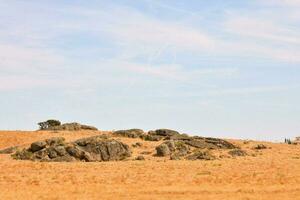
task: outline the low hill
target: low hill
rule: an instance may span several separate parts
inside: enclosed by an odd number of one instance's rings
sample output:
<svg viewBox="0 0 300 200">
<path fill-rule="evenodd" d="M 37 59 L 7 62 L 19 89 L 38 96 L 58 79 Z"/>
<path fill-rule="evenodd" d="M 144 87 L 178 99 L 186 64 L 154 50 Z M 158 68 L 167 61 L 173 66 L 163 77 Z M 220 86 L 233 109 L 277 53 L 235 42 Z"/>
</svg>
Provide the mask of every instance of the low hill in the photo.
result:
<svg viewBox="0 0 300 200">
<path fill-rule="evenodd" d="M 87 162 L 83 159 L 76 158 L 73 162 L 39 162 L 42 160 L 16 160 L 9 154 L 0 154 L 0 199 L 130 199 L 271 199 L 297 199 L 300 191 L 300 145 L 280 144 L 254 141 L 232 140 L 216 140 L 212 138 L 199 138 L 188 140 L 187 136 L 181 134 L 169 135 L 163 132 L 151 133 L 152 140 L 139 135 L 139 131 L 127 132 L 122 131 L 116 132 L 104 131 L 81 130 L 77 131 L 0 131 L 0 149 L 5 149 L 16 146 L 16 151 L 31 148 L 32 143 L 39 141 L 45 141 L 51 138 L 64 138 L 64 145 L 76 144 L 83 139 L 97 137 L 105 135 L 109 141 L 113 140 L 129 146 L 130 155 L 118 161 L 104 162 Z M 168 146 L 168 141 L 177 141 L 178 137 L 189 149 L 190 153 L 177 159 L 171 157 L 179 151 L 177 151 Z M 209 152 L 213 159 L 206 159 L 200 156 L 195 159 L 186 159 L 196 152 L 204 152 Z M 158 147 L 165 143 L 171 151 L 166 155 L 159 155 Z M 202 148 L 204 144 L 212 144 L 216 146 L 206 146 Z M 152 139 L 161 135 L 161 139 Z M 44 149 L 52 147 L 45 145 Z M 189 141 L 202 141 L 197 143 Z M 89 152 L 86 148 L 87 144 L 83 149 Z"/>
</svg>

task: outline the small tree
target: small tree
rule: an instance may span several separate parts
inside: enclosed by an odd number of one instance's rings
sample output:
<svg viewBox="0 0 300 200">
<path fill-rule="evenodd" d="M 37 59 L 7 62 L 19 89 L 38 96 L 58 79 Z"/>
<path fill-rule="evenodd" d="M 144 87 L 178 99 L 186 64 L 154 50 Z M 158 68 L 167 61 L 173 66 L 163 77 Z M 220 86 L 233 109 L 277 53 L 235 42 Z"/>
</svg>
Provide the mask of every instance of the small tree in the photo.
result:
<svg viewBox="0 0 300 200">
<path fill-rule="evenodd" d="M 46 130 L 56 126 L 60 126 L 61 124 L 62 123 L 58 120 L 51 119 L 43 122 L 39 122 L 38 125 L 40 126 L 40 130 Z"/>
</svg>

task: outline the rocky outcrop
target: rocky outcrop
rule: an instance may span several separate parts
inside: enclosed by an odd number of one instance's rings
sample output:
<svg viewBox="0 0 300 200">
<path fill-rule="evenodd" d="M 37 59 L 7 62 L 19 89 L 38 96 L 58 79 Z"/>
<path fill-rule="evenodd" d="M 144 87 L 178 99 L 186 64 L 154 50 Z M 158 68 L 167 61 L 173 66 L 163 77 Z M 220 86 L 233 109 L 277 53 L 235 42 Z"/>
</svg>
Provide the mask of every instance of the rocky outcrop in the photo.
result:
<svg viewBox="0 0 300 200">
<path fill-rule="evenodd" d="M 172 136 L 179 135 L 179 132 L 173 130 L 167 129 L 158 129 L 154 131 L 149 131 L 148 134 L 151 135 L 156 135 L 165 137 L 168 136 Z"/>
<path fill-rule="evenodd" d="M 162 157 L 171 155 L 171 157 L 179 157 L 187 155 L 189 152 L 189 147 L 183 143 L 179 141 L 175 141 L 171 140 L 170 141 L 166 141 L 161 144 L 160 145 L 156 147 L 156 155 Z"/>
<path fill-rule="evenodd" d="M 114 161 L 123 160 L 131 156 L 129 146 L 121 142 L 111 139 L 106 136 L 100 135 L 102 136 L 97 136 L 85 138 L 68 143 L 65 142 L 64 138 L 52 138 L 42 141 L 35 142 L 31 144 L 30 148 L 21 150 L 12 155 L 15 159 L 28 160 L 38 161 L 59 162 L 83 161 L 87 162 Z"/>
<path fill-rule="evenodd" d="M 87 130 L 91 130 L 95 131 L 99 130 L 97 128 L 93 126 L 85 125 L 75 122 L 71 123 L 67 123 L 56 126 L 50 126 L 47 128 L 42 130 L 47 130 L 60 131 L 64 130 L 67 131 L 72 131 Z"/>
<path fill-rule="evenodd" d="M 144 135 L 144 131 L 140 129 L 130 129 L 126 130 L 122 130 L 114 131 L 113 134 L 115 136 L 119 136 L 131 138 L 138 138 L 143 136 Z"/>
</svg>

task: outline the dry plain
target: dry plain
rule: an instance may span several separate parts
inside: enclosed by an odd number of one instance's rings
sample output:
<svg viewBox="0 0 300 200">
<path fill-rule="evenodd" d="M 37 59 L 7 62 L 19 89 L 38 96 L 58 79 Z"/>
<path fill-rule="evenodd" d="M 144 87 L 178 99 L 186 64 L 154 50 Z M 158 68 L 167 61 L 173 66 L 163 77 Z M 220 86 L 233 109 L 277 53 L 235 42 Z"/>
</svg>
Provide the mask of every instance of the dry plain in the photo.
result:
<svg viewBox="0 0 300 200">
<path fill-rule="evenodd" d="M 145 155 L 145 162 L 133 159 L 143 151 L 150 151 L 154 154 L 155 148 L 160 142 L 141 141 L 141 139 L 115 138 L 130 145 L 136 142 L 140 142 L 144 145 L 139 149 L 132 149 L 133 153 L 132 158 L 126 161 L 108 162 L 63 162 L 59 163 L 49 162 L 38 162 L 15 160 L 8 154 L 0 154 L 0 199 L 79 199 L 150 199 L 203 199 L 207 200 L 224 199 L 229 200 L 242 199 L 268 199 L 277 200 L 289 199 L 293 200 L 300 199 L 300 145 L 279 144 L 253 141 L 229 140 L 247 152 L 249 156 L 239 157 L 224 156 L 222 158 L 211 161 L 188 161 L 184 160 L 174 161 L 167 158 L 161 158 L 150 155 Z M 64 131 L 55 132 L 51 131 L 0 131 L 0 149 L 17 145 L 27 147 L 34 141 L 60 136 L 65 137 L 68 142 L 79 138 L 102 134 L 109 132 L 87 131 L 76 131 L 72 132 Z M 269 148 L 261 150 L 254 150 L 253 147 L 258 144 L 264 144 Z M 216 154 L 226 155 L 225 150 L 217 150 Z"/>
</svg>

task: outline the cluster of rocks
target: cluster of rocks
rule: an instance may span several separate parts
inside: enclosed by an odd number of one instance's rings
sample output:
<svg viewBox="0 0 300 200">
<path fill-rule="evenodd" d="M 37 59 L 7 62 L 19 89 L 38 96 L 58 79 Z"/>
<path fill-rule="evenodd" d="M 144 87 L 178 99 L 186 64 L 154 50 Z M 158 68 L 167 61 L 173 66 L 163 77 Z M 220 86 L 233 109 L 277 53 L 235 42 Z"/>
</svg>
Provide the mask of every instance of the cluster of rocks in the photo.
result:
<svg viewBox="0 0 300 200">
<path fill-rule="evenodd" d="M 131 152 L 128 145 L 118 141 L 111 139 L 104 135 L 103 135 L 80 139 L 73 142 L 67 143 L 64 138 L 60 137 L 52 138 L 42 141 L 38 141 L 31 144 L 30 148 L 19 151 L 12 155 L 15 159 L 26 160 L 53 162 L 60 162 L 83 161 L 87 162 L 104 161 L 114 161 L 123 160 L 131 156 Z"/>
<path fill-rule="evenodd" d="M 161 141 L 155 149 L 155 154 L 150 151 L 144 151 L 134 158 L 136 160 L 145 160 L 144 155 L 148 155 L 152 154 L 158 157 L 168 157 L 172 160 L 180 160 L 184 159 L 189 160 L 212 160 L 216 159 L 211 150 L 223 149 L 228 150 L 228 154 L 233 157 L 240 156 L 245 156 L 248 154 L 231 143 L 225 140 L 208 137 L 190 136 L 186 134 L 181 134 L 177 131 L 166 129 L 158 129 L 153 131 L 145 132 L 140 129 L 131 129 L 127 130 L 123 130 L 115 131 L 111 134 L 107 135 L 100 135 L 81 139 L 71 142 L 66 142 L 63 137 L 56 137 L 45 140 L 32 143 L 29 148 L 21 150 L 19 147 L 11 147 L 6 149 L 0 150 L 0 153 L 12 153 L 13 158 L 23 160 L 27 160 L 53 162 L 61 162 L 82 161 L 86 162 L 115 161 L 122 160 L 131 157 L 131 151 L 128 145 L 114 139 L 113 137 L 139 138 L 146 141 Z M 87 126 L 76 123 L 58 125 L 54 130 L 78 130 L 82 129 L 95 130 Z M 131 148 L 143 148 L 143 144 L 137 141 L 131 145 Z M 267 147 L 258 144 L 257 149 L 263 149 Z"/>
<path fill-rule="evenodd" d="M 202 159 L 207 160 L 212 160 L 216 157 L 212 155 L 209 150 L 216 149 L 233 149 L 238 151 L 236 146 L 229 142 L 225 140 L 214 138 L 208 137 L 190 136 L 186 134 L 181 134 L 176 131 L 168 129 L 159 129 L 145 133 L 142 129 L 130 129 L 128 130 L 120 130 L 113 133 L 116 136 L 120 136 L 132 138 L 140 138 L 147 141 L 159 141 L 163 140 L 163 143 L 156 147 L 156 156 L 162 157 L 169 156 L 173 160 L 178 160 L 183 158 L 190 160 Z M 242 156 L 247 154 L 239 153 L 234 152 L 234 156 Z"/>
</svg>

